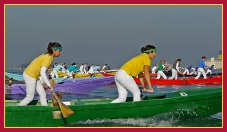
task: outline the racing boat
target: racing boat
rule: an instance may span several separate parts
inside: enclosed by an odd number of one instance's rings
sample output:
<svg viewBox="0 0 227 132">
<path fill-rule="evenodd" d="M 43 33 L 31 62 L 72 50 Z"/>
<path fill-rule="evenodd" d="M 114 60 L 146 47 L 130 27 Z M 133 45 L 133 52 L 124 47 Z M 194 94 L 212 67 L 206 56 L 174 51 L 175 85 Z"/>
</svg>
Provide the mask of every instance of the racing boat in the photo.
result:
<svg viewBox="0 0 227 132">
<path fill-rule="evenodd" d="M 206 117 L 217 113 L 222 112 L 222 87 L 215 87 L 211 88 L 199 88 L 184 90 L 180 90 L 175 92 L 164 94 L 151 94 L 148 96 L 143 97 L 143 101 L 132 102 L 132 98 L 128 97 L 126 102 L 122 103 L 109 103 L 115 98 L 98 98 L 78 99 L 62 102 L 66 105 L 75 113 L 65 118 L 62 113 L 63 113 L 62 109 L 56 106 L 54 107 L 53 103 L 50 99 L 48 102 L 49 106 L 40 106 L 39 101 L 34 100 L 27 106 L 20 106 L 16 105 L 21 101 L 19 100 L 5 100 L 5 127 L 52 127 L 71 126 L 75 127 L 74 123 L 80 121 L 99 119 L 106 119 L 127 118 L 146 117 L 151 116 L 162 113 L 166 113 L 170 112 L 174 115 L 189 116 L 197 116 Z"/>
<path fill-rule="evenodd" d="M 181 78 L 183 77 L 176 79 L 178 80 L 162 79 L 150 78 L 152 86 L 153 85 L 222 85 L 222 76 L 220 75 L 215 75 L 217 76 L 212 76 L 207 78 L 207 79 L 200 78 L 198 79 L 185 77 Z M 134 78 L 134 79 L 137 84 L 141 84 L 139 80 L 139 78 Z M 144 77 L 144 81 L 146 84 L 146 80 Z"/>
</svg>

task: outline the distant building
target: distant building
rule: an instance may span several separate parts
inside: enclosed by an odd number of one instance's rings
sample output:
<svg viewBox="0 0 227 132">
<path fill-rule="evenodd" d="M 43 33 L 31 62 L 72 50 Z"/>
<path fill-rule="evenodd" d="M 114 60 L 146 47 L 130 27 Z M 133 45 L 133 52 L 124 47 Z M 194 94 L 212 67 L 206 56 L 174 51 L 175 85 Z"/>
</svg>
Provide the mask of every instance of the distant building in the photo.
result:
<svg viewBox="0 0 227 132">
<path fill-rule="evenodd" d="M 208 67 L 212 65 L 214 65 L 216 69 L 222 69 L 222 50 L 220 50 L 217 58 L 215 60 L 215 57 L 211 57 L 210 59 L 207 59 L 206 64 Z"/>
</svg>

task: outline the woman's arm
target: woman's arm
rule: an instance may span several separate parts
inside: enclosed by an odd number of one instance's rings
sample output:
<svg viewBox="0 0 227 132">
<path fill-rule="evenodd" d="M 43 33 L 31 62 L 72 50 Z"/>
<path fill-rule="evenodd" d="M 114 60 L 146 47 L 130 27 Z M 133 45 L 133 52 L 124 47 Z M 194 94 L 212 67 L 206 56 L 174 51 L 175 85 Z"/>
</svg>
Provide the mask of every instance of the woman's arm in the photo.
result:
<svg viewBox="0 0 227 132">
<path fill-rule="evenodd" d="M 53 90 L 53 87 L 50 83 L 46 75 L 46 71 L 47 67 L 42 66 L 41 68 L 41 72 L 40 73 L 41 77 L 47 86 L 52 90 Z"/>
<path fill-rule="evenodd" d="M 141 84 L 144 90 L 145 91 L 146 91 L 146 87 L 143 79 L 143 73 L 140 73 L 138 76 Z"/>
<path fill-rule="evenodd" d="M 180 72 L 179 62 L 178 64 L 177 62 L 176 67 L 177 72 Z"/>
<path fill-rule="evenodd" d="M 147 83 L 149 87 L 149 89 L 153 89 L 151 84 L 150 77 L 149 69 L 150 67 L 146 65 L 144 67 L 144 73 Z"/>
</svg>

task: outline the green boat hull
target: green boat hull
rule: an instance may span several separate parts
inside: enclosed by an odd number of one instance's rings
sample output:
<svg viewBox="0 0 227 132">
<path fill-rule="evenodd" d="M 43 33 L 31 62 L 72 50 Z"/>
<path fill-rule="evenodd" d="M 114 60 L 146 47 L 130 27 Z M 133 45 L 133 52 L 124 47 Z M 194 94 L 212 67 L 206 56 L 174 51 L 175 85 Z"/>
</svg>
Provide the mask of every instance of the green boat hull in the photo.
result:
<svg viewBox="0 0 227 132">
<path fill-rule="evenodd" d="M 203 88 L 191 90 L 184 90 L 166 94 L 155 94 L 145 97 L 143 101 L 135 102 L 131 102 L 132 98 L 128 98 L 127 102 L 114 104 L 110 103 L 113 99 L 112 98 L 96 99 L 79 99 L 70 101 L 69 108 L 73 110 L 75 113 L 67 118 L 61 118 L 60 111 L 58 107 L 52 107 L 52 102 L 49 102 L 50 106 L 39 106 L 35 101 L 35 105 L 23 106 L 16 106 L 14 105 L 20 101 L 10 100 L 5 100 L 5 127 L 47 127 L 66 126 L 70 126 L 70 124 L 80 121 L 98 119 L 104 119 L 127 118 L 146 117 L 151 116 L 162 113 L 173 112 L 173 114 L 181 114 L 181 116 L 209 116 L 217 113 L 222 111 L 222 87 L 216 88 Z"/>
</svg>

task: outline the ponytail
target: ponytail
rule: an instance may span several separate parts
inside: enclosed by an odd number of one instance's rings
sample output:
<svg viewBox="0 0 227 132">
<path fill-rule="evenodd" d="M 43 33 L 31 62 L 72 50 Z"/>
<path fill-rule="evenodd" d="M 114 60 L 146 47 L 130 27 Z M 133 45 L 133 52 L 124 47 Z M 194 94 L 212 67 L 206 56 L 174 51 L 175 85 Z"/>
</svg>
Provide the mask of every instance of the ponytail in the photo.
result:
<svg viewBox="0 0 227 132">
<path fill-rule="evenodd" d="M 47 54 L 53 54 L 53 51 L 56 50 L 61 50 L 62 48 L 61 44 L 60 44 L 57 42 L 49 42 L 47 49 L 47 52 L 45 54 L 49 53 Z"/>
</svg>

